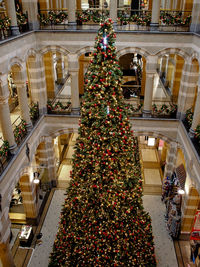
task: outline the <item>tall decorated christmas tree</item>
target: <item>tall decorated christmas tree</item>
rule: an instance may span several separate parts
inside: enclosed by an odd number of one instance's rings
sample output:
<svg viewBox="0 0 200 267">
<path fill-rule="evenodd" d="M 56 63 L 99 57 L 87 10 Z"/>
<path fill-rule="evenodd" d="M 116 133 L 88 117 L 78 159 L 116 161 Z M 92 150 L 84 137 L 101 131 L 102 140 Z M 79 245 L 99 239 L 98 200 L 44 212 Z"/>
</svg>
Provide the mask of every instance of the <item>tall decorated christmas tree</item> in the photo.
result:
<svg viewBox="0 0 200 267">
<path fill-rule="evenodd" d="M 111 19 L 107 19 L 100 27 L 95 44 L 95 51 L 85 78 L 85 91 L 81 108 L 81 118 L 78 138 L 75 147 L 75 153 L 73 157 L 73 166 L 70 185 L 67 191 L 67 196 L 62 210 L 59 228 L 50 258 L 49 266 L 92 266 L 149 266 L 156 266 L 150 216 L 144 210 L 142 200 L 142 183 L 137 139 L 133 137 L 126 107 L 123 101 L 121 85 L 122 74 L 116 58 L 116 48 L 114 44 L 116 36 L 113 30 Z"/>
</svg>

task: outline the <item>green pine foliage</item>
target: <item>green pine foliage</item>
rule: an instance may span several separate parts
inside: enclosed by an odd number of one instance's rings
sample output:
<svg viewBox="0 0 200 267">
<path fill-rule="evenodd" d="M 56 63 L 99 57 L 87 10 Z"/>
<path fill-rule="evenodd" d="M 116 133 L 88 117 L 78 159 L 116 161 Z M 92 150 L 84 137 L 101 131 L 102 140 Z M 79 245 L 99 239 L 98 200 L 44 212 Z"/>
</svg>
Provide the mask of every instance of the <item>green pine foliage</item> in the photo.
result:
<svg viewBox="0 0 200 267">
<path fill-rule="evenodd" d="M 100 27 L 95 44 L 95 51 L 85 78 L 85 94 L 82 102 L 79 135 L 75 147 L 75 153 L 73 159 L 73 169 L 71 175 L 71 181 L 61 215 L 59 228 L 50 258 L 49 266 L 127 266 L 156 266 L 154 251 L 154 246 L 150 216 L 144 210 L 142 200 L 142 182 L 137 139 L 133 137 L 126 107 L 123 102 L 123 98 L 121 86 L 122 73 L 116 59 L 115 34 L 113 30 L 111 19 L 107 19 Z"/>
</svg>

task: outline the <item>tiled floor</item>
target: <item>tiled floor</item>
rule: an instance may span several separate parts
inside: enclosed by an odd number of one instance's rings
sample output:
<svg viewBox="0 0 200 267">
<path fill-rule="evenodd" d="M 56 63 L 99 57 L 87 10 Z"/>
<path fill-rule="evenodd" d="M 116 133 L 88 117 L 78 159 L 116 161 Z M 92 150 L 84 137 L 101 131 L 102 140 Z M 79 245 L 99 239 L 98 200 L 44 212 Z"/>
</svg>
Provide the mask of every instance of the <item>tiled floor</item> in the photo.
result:
<svg viewBox="0 0 200 267">
<path fill-rule="evenodd" d="M 154 185 L 162 185 L 161 180 L 160 172 L 159 169 L 151 169 L 145 168 L 144 171 L 144 176 L 145 184 Z"/>
<path fill-rule="evenodd" d="M 42 238 L 42 242 L 41 245 L 36 245 L 35 250 L 34 250 L 30 261 L 28 267 L 44 267 L 48 266 L 48 262 L 49 256 L 52 250 L 53 243 L 55 239 L 58 227 L 60 212 L 61 212 L 62 204 L 64 203 L 65 195 L 64 196 L 65 190 L 56 190 L 53 197 L 46 216 L 44 223 L 42 227 L 41 232 L 43 234 Z"/>
<path fill-rule="evenodd" d="M 152 225 L 154 238 L 155 246 L 155 250 L 157 262 L 158 262 L 157 267 L 178 267 L 175 251 L 173 242 L 171 238 L 169 236 L 167 232 L 164 218 L 165 210 L 165 206 L 161 201 L 161 200 L 160 196 L 155 196 L 145 195 L 143 198 L 143 202 L 145 210 L 148 211 L 152 219 Z"/>
</svg>

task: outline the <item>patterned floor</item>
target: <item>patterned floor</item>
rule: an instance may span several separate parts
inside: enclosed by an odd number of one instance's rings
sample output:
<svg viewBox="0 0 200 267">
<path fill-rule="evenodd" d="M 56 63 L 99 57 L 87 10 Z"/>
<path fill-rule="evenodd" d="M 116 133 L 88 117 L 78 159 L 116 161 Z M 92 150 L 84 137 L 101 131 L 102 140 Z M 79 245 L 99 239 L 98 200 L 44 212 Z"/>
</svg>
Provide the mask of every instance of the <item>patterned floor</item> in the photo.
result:
<svg viewBox="0 0 200 267">
<path fill-rule="evenodd" d="M 44 267 L 48 266 L 49 256 L 52 250 L 53 243 L 55 239 L 58 227 L 58 225 L 61 209 L 64 202 L 65 197 L 64 192 L 65 194 L 65 190 L 56 190 L 55 192 L 45 219 L 41 232 L 43 234 L 42 241 L 41 245 L 37 245 L 33 253 L 30 261 L 28 267 L 40 267 L 38 266 Z"/>
<path fill-rule="evenodd" d="M 165 208 L 164 204 L 160 201 L 160 196 L 151 196 L 147 195 L 143 197 L 145 210 L 149 212 L 151 216 L 152 220 L 153 233 L 155 237 L 155 246 L 156 256 L 158 263 L 157 267 L 178 267 L 173 242 L 168 235 L 166 230 L 164 218 Z M 64 201 L 65 195 L 64 197 L 65 190 L 56 190 L 51 203 L 41 231 L 43 235 L 42 240 L 42 244 L 37 246 L 34 251 L 29 264 L 28 267 L 34 267 L 38 266 L 47 267 L 48 265 L 49 255 L 52 249 L 52 246 L 56 235 L 61 207 Z"/>
</svg>

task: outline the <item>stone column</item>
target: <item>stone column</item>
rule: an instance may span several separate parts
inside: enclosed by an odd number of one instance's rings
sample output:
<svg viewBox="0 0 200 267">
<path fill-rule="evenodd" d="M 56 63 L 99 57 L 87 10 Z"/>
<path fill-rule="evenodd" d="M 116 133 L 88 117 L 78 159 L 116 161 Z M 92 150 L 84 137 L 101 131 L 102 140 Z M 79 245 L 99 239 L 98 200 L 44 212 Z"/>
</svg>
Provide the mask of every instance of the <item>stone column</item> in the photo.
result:
<svg viewBox="0 0 200 267">
<path fill-rule="evenodd" d="M 74 0 L 69 0 L 68 3 L 68 24 L 71 26 L 75 26 L 76 24 L 76 1 Z"/>
<path fill-rule="evenodd" d="M 169 148 L 167 154 L 166 163 L 164 173 L 164 177 L 171 177 L 172 174 L 176 165 L 177 151 L 177 144 L 176 142 L 172 142 L 169 144 Z"/>
<path fill-rule="evenodd" d="M 47 92 L 47 96 L 49 99 L 53 99 L 54 98 L 56 93 L 55 90 L 54 70 L 53 61 L 53 57 L 52 52 L 48 52 L 44 54 L 43 57 L 45 69 L 46 86 Z"/>
<path fill-rule="evenodd" d="M 12 154 L 12 152 L 14 153 L 17 146 L 15 142 L 12 126 L 10 115 L 10 113 L 8 101 L 9 96 L 1 96 L 0 99 L 0 120 L 1 128 L 3 136 L 3 139 L 8 141 L 9 142 L 9 146 Z"/>
<path fill-rule="evenodd" d="M 189 191 L 188 195 L 185 196 L 183 200 L 184 200 L 182 207 L 182 218 L 181 229 L 181 233 L 189 234 L 191 231 L 194 220 L 194 217 L 199 205 L 199 203 L 200 197 L 198 191 L 194 188 L 196 187 L 191 186 L 189 190 Z"/>
<path fill-rule="evenodd" d="M 57 183 L 57 178 L 56 165 L 55 156 L 54 145 L 54 141 L 52 137 L 45 137 L 45 149 L 47 157 L 47 165 L 49 181 L 51 187 L 56 187 Z"/>
<path fill-rule="evenodd" d="M 158 60 L 158 57 L 156 56 L 150 56 L 147 58 L 146 73 L 146 80 L 145 87 L 144 104 L 143 113 L 143 117 L 151 117 L 152 105 L 153 90 L 154 82 L 154 77 L 156 73 L 156 69 Z"/>
<path fill-rule="evenodd" d="M 157 1 L 153 1 L 152 12 L 152 16 L 151 20 L 150 29 L 151 31 L 155 31 L 158 30 L 159 25 L 160 11 L 160 0 L 155 0 Z"/>
<path fill-rule="evenodd" d="M 124 0 L 120 0 L 118 1 L 119 5 L 118 7 L 121 8 L 125 7 L 124 6 Z"/>
<path fill-rule="evenodd" d="M 45 75 L 44 64 L 43 66 L 42 56 L 39 54 L 33 56 L 29 56 L 28 61 L 27 59 L 28 72 L 30 84 L 31 97 L 33 102 L 39 104 L 39 114 L 41 115 L 46 113 L 47 109 L 47 93 Z"/>
<path fill-rule="evenodd" d="M 64 75 L 62 67 L 62 57 L 61 53 L 57 52 L 56 55 L 57 63 L 56 67 L 57 77 L 57 83 L 59 84 L 63 84 L 64 82 Z"/>
<path fill-rule="evenodd" d="M 5 0 L 7 14 L 8 16 L 11 20 L 11 31 L 12 35 L 18 35 L 20 34 L 19 29 L 17 22 L 16 12 L 15 5 L 15 1 L 13 0 L 7 0 L 6 2 Z"/>
<path fill-rule="evenodd" d="M 23 204 L 25 211 L 26 215 L 26 219 L 29 224 L 35 224 L 37 221 L 38 214 L 38 210 L 36 200 L 36 186 L 31 179 L 31 178 L 29 174 L 25 174 L 20 178 L 19 182 L 23 200 Z"/>
<path fill-rule="evenodd" d="M 195 130 L 197 126 L 200 122 L 200 79 L 199 81 L 198 88 L 197 97 L 196 99 L 194 112 L 192 124 L 190 129 L 189 132 L 190 137 L 194 137 L 195 133 Z"/>
<path fill-rule="evenodd" d="M 32 30 L 38 30 L 40 26 L 39 24 L 38 15 L 38 8 L 37 1 L 35 0 L 29 1 L 31 0 L 22 0 L 22 2 L 23 12 L 26 13 L 26 11 L 28 15 L 28 19 L 29 29 Z"/>
<path fill-rule="evenodd" d="M 115 27 L 117 24 L 117 1 L 115 0 L 110 0 L 110 17 L 112 20 L 114 24 Z"/>
<path fill-rule="evenodd" d="M 198 0 L 193 0 L 192 18 L 190 29 L 191 32 L 199 32 L 200 30 L 200 1 Z"/>
<path fill-rule="evenodd" d="M 21 119 L 25 121 L 27 125 L 27 130 L 29 131 L 32 127 L 32 123 L 30 118 L 28 102 L 26 87 L 26 83 L 22 83 L 24 82 L 20 83 L 16 83 L 17 88 L 18 98 L 20 109 Z"/>
<path fill-rule="evenodd" d="M 38 146 L 37 152 L 39 163 L 40 165 L 45 167 L 47 168 L 49 184 L 50 187 L 55 186 L 56 186 L 57 182 L 56 164 L 55 160 L 55 156 L 53 140 L 51 137 L 44 137 L 44 141 Z"/>
<path fill-rule="evenodd" d="M 196 65 L 192 63 L 190 58 L 187 59 L 185 59 L 185 63 L 183 69 L 182 74 L 180 87 L 178 99 L 178 115 L 177 113 L 178 118 L 182 120 L 183 119 L 185 118 L 185 111 L 193 106 L 196 88 L 197 85 L 198 73 L 196 69 Z"/>
<path fill-rule="evenodd" d="M 66 9 L 67 9 L 67 4 L 68 0 L 63 0 L 63 8 Z M 66 11 L 66 10 L 65 9 L 65 11 Z"/>
<path fill-rule="evenodd" d="M 173 83 L 172 94 L 174 103 L 177 103 L 179 93 L 181 78 L 183 68 L 184 64 L 184 59 L 178 55 L 175 55 L 175 70 Z"/>
<path fill-rule="evenodd" d="M 79 95 L 78 77 L 79 66 L 78 63 L 78 58 L 76 54 L 69 54 L 68 57 L 68 63 L 69 73 L 71 77 L 71 96 L 72 110 L 72 114 L 79 114 L 80 110 Z"/>
</svg>

